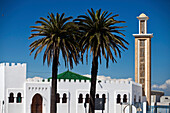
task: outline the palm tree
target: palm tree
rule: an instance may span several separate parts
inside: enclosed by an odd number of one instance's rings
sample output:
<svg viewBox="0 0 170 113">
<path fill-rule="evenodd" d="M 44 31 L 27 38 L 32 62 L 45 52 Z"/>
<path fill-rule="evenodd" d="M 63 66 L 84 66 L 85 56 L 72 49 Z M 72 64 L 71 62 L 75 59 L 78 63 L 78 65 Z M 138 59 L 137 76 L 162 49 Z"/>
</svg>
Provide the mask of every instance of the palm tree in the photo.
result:
<svg viewBox="0 0 170 113">
<path fill-rule="evenodd" d="M 72 19 L 72 17 L 68 17 L 66 18 L 64 13 L 61 15 L 57 13 L 55 17 L 53 13 L 52 13 L 46 18 L 40 17 L 41 20 L 40 21 L 36 21 L 36 24 L 41 24 L 38 26 L 31 26 L 31 28 L 35 28 L 31 31 L 33 32 L 29 38 L 30 39 L 34 37 L 40 37 L 30 45 L 30 50 L 31 50 L 30 54 L 32 54 L 36 50 L 34 58 L 35 60 L 37 56 L 45 47 L 45 49 L 43 57 L 43 65 L 47 59 L 47 63 L 49 67 L 52 61 L 52 80 L 51 99 L 51 108 L 50 113 L 56 113 L 57 109 L 56 104 L 57 84 L 57 79 L 58 67 L 60 63 L 59 59 L 60 55 L 58 54 L 62 54 L 62 56 L 65 62 L 65 66 L 67 66 L 67 68 L 69 63 L 71 69 L 72 67 L 73 69 L 73 61 L 77 66 L 78 60 L 77 58 L 78 54 L 78 47 L 76 41 L 75 35 L 78 27 L 72 22 L 69 22 L 70 19 Z"/>
<path fill-rule="evenodd" d="M 124 23 L 124 21 L 118 21 L 113 18 L 119 16 L 117 15 L 110 16 L 112 15 L 112 13 L 108 13 L 108 11 L 103 11 L 101 14 L 101 9 L 100 9 L 95 12 L 94 11 L 92 8 L 91 11 L 89 9 L 88 12 L 90 14 L 81 15 L 77 17 L 78 18 L 74 20 L 79 26 L 79 30 L 83 35 L 81 40 L 80 43 L 82 51 L 82 59 L 84 54 L 86 51 L 86 62 L 88 57 L 89 52 L 88 52 L 90 49 L 90 54 L 92 53 L 93 58 L 92 59 L 91 78 L 90 98 L 89 113 L 94 113 L 95 107 L 95 100 L 96 84 L 96 80 L 98 69 L 98 60 L 99 58 L 101 64 L 101 56 L 103 56 L 106 60 L 106 66 L 108 69 L 109 58 L 113 63 L 116 62 L 115 56 L 116 58 L 117 56 L 121 57 L 121 50 L 127 49 L 128 48 L 124 45 L 129 43 L 123 39 L 122 36 L 125 37 L 125 35 L 119 29 L 119 28 L 123 28 L 126 26 L 115 26 L 115 24 L 120 23 Z"/>
</svg>

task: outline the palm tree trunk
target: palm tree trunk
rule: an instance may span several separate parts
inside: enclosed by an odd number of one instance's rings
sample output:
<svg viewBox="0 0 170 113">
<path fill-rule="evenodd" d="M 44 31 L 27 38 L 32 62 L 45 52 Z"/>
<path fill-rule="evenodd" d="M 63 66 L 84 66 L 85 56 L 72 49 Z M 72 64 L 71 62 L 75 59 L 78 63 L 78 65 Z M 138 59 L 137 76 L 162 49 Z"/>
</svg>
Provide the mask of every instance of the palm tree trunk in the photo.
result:
<svg viewBox="0 0 170 113">
<path fill-rule="evenodd" d="M 51 107 L 50 111 L 51 109 L 50 113 L 57 113 L 57 106 L 56 101 L 57 87 L 57 80 L 58 66 L 58 57 L 56 54 L 53 59 L 52 70 L 52 81 L 51 96 Z"/>
<path fill-rule="evenodd" d="M 91 81 L 90 96 L 89 111 L 89 113 L 95 113 L 95 99 L 96 87 L 96 83 L 98 68 L 98 57 L 93 57 L 91 73 Z"/>
</svg>

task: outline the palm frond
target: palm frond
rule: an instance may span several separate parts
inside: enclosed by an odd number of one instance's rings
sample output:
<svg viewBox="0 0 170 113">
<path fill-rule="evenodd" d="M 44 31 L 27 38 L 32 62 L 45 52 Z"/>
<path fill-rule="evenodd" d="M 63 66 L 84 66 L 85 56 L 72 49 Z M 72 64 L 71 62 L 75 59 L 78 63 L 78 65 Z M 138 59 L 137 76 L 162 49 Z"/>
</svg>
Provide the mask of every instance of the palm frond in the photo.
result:
<svg viewBox="0 0 170 113">
<path fill-rule="evenodd" d="M 34 29 L 30 30 L 33 32 L 29 38 L 29 39 L 34 38 L 41 38 L 36 40 L 31 44 L 30 45 L 30 50 L 31 50 L 30 54 L 33 54 L 31 53 L 35 52 L 34 57 L 36 60 L 37 55 L 45 49 L 43 57 L 43 62 L 44 64 L 46 60 L 48 65 L 49 66 L 51 62 L 54 57 L 58 57 L 59 59 L 59 53 L 57 52 L 56 54 L 56 50 L 59 51 L 61 51 L 62 56 L 65 62 L 65 66 L 68 66 L 68 62 L 70 64 L 70 68 L 73 68 L 73 61 L 77 66 L 78 60 L 78 55 L 80 50 L 79 50 L 77 42 L 77 38 L 80 34 L 78 31 L 79 28 L 75 23 L 68 21 L 73 18 L 71 16 L 66 18 L 64 13 L 61 14 L 61 15 L 57 13 L 56 16 L 52 13 L 49 13 L 49 16 L 46 17 L 48 18 L 40 17 L 40 20 L 36 21 L 36 24 L 40 24 L 41 25 L 33 26 L 29 26 Z M 40 37 L 44 36 L 43 37 L 43 38 Z M 57 63 L 60 64 L 60 62 Z"/>
<path fill-rule="evenodd" d="M 120 15 L 116 14 L 117 15 L 111 15 L 113 14 L 112 12 L 110 13 L 107 11 L 103 11 L 102 13 L 101 9 L 100 9 L 95 12 L 94 11 L 92 8 L 91 10 L 87 10 L 88 14 L 86 12 L 85 15 L 81 15 L 74 19 L 74 22 L 79 25 L 79 29 L 82 34 L 82 37 L 80 41 L 80 45 L 82 48 L 82 56 L 89 48 L 90 50 L 90 54 L 94 55 L 92 56 L 96 58 L 96 57 L 100 59 L 101 62 L 101 54 L 106 60 L 106 67 L 108 67 L 108 63 L 110 58 L 112 62 L 116 62 L 115 56 L 116 58 L 117 56 L 121 57 L 121 51 L 125 51 L 123 50 L 128 48 L 124 45 L 126 44 L 128 45 L 129 43 L 124 39 L 121 36 L 125 37 L 125 35 L 123 34 L 121 29 L 127 27 L 125 26 L 116 26 L 116 24 L 121 23 L 125 23 L 125 21 L 119 21 L 114 18 Z M 86 60 L 88 56 L 88 51 L 86 54 Z M 101 53 L 102 51 L 102 55 Z"/>
</svg>

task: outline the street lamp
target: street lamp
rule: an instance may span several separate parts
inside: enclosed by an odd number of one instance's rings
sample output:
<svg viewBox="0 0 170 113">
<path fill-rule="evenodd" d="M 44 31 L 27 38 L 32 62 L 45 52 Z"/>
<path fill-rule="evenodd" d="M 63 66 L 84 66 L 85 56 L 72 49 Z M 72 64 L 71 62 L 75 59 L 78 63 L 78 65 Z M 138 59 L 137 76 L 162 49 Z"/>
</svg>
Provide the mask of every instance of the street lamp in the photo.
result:
<svg viewBox="0 0 170 113">
<path fill-rule="evenodd" d="M 124 103 L 120 102 L 121 108 L 121 113 L 122 113 L 122 104 Z"/>
</svg>

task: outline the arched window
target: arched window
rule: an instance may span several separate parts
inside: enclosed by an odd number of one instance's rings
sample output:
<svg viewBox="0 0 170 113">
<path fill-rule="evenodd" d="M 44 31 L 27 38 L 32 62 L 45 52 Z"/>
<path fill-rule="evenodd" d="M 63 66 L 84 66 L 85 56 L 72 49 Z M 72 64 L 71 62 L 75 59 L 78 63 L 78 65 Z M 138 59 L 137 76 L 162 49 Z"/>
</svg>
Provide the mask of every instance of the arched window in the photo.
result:
<svg viewBox="0 0 170 113">
<path fill-rule="evenodd" d="M 104 101 L 105 104 L 106 102 L 106 97 L 104 93 L 102 96 L 102 97 Z"/>
<path fill-rule="evenodd" d="M 134 95 L 134 103 L 136 103 L 136 95 Z"/>
<path fill-rule="evenodd" d="M 12 93 L 10 93 L 9 98 L 9 103 L 14 103 L 14 94 Z"/>
<path fill-rule="evenodd" d="M 22 101 L 21 93 L 18 93 L 17 96 L 17 100 L 16 101 L 17 103 L 21 103 Z"/>
<path fill-rule="evenodd" d="M 67 97 L 66 93 L 63 94 L 62 103 L 67 103 Z"/>
<path fill-rule="evenodd" d="M 89 103 L 90 100 L 89 95 L 90 94 L 86 94 L 85 103 Z"/>
<path fill-rule="evenodd" d="M 58 92 L 57 94 L 56 97 L 57 95 L 56 102 L 56 103 L 60 103 L 60 94 Z"/>
<path fill-rule="evenodd" d="M 127 95 L 125 93 L 123 97 L 123 102 L 126 103 L 127 103 Z"/>
<path fill-rule="evenodd" d="M 96 94 L 96 98 L 99 98 L 99 94 Z"/>
<path fill-rule="evenodd" d="M 117 103 L 120 103 L 121 101 L 121 95 L 119 93 L 117 96 Z"/>
<path fill-rule="evenodd" d="M 139 96 L 139 102 L 141 102 L 141 96 Z"/>
<path fill-rule="evenodd" d="M 83 96 L 84 95 L 80 94 L 78 99 L 78 103 L 83 103 Z"/>
<path fill-rule="evenodd" d="M 9 103 L 14 103 L 14 95 L 15 94 L 11 93 L 9 95 Z"/>
</svg>

